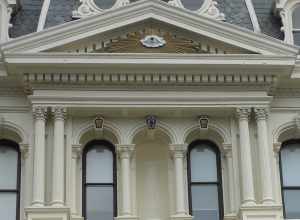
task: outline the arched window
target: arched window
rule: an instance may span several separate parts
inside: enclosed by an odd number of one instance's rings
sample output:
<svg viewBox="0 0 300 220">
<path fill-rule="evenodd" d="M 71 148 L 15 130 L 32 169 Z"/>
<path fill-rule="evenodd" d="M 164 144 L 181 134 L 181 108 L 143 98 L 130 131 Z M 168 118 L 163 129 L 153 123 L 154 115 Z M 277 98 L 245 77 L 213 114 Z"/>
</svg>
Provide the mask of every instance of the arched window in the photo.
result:
<svg viewBox="0 0 300 220">
<path fill-rule="evenodd" d="M 299 5 L 294 9 L 292 18 L 293 22 L 293 34 L 294 44 L 300 46 L 300 5 Z"/>
<path fill-rule="evenodd" d="M 216 145 L 211 142 L 207 141 L 197 141 L 192 143 L 189 147 L 188 157 L 189 191 L 189 202 L 190 214 L 193 216 L 195 220 L 219 220 L 223 219 L 223 206 L 221 173 L 220 160 L 220 155 L 219 150 Z"/>
<path fill-rule="evenodd" d="M 86 220 L 113 220 L 116 215 L 116 183 L 115 154 L 115 150 L 114 146 L 110 143 L 106 141 L 92 141 L 86 145 L 83 154 L 83 200 L 84 198 L 83 207 L 83 214 Z"/>
<path fill-rule="evenodd" d="M 181 0 L 182 5 L 187 9 L 195 11 L 200 9 L 204 1 L 205 0 Z"/>
<path fill-rule="evenodd" d="M 7 220 L 19 220 L 20 195 L 20 154 L 18 145 L 14 142 L 6 140 L 0 140 L 0 208 L 1 218 Z"/>
<path fill-rule="evenodd" d="M 282 195 L 284 207 L 284 215 L 286 219 L 300 219 L 300 172 L 299 174 L 300 166 L 300 140 L 294 140 L 283 143 L 282 148 L 280 152 L 280 159 L 282 191 Z"/>
</svg>

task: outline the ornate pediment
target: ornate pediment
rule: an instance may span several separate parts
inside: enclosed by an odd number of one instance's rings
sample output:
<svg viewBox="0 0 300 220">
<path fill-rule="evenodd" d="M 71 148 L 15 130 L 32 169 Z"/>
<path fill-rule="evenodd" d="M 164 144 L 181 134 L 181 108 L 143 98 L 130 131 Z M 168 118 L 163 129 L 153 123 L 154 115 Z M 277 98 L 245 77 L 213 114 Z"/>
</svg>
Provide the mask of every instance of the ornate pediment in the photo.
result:
<svg viewBox="0 0 300 220">
<path fill-rule="evenodd" d="M 130 26 L 117 30 L 113 33 L 106 33 L 102 35 L 94 36 L 88 39 L 84 39 L 62 47 L 51 49 L 52 52 L 88 53 L 170 53 L 193 54 L 253 54 L 253 52 L 204 36 L 195 34 L 185 30 L 177 28 L 155 21 L 147 22 Z"/>
<path fill-rule="evenodd" d="M 104 47 L 100 49 L 92 51 L 94 53 L 156 53 L 209 53 L 208 48 L 203 48 L 200 42 L 198 42 L 182 37 L 178 37 L 169 32 L 163 33 L 159 33 L 159 31 L 154 29 L 148 29 L 144 32 L 135 32 L 127 34 L 126 37 L 119 37 L 114 39 Z"/>
</svg>

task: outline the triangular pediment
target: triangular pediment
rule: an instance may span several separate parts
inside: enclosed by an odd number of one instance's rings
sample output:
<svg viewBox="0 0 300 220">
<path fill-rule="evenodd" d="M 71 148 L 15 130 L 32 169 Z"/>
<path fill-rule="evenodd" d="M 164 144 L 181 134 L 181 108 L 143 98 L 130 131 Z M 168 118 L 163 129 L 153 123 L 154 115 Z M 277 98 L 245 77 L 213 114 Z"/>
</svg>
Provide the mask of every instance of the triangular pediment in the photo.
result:
<svg viewBox="0 0 300 220">
<path fill-rule="evenodd" d="M 160 53 L 203 54 L 255 54 L 254 52 L 211 38 L 202 35 L 196 34 L 190 31 L 152 19 L 148 19 L 148 20 L 123 27 L 107 32 L 69 43 L 46 51 L 47 52 L 87 53 Z"/>
<path fill-rule="evenodd" d="M 92 53 L 175 53 L 242 54 L 255 54 L 289 56 L 293 56 L 298 53 L 298 49 L 273 38 L 247 30 L 242 28 L 209 18 L 175 7 L 158 0 L 143 0 L 135 3 L 83 19 L 72 22 L 12 40 L 1 46 L 4 53 L 27 53 L 50 52 Z M 165 41 L 165 45 L 155 48 L 145 47 L 145 45 L 141 44 L 141 40 L 150 35 L 154 35 L 160 37 Z"/>
</svg>

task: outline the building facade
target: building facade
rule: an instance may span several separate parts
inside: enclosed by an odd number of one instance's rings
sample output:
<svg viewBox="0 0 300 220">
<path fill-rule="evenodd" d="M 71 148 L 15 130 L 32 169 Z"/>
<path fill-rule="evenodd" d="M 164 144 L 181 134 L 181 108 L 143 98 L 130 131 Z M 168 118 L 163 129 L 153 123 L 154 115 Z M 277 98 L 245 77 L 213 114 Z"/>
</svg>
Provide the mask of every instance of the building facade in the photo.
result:
<svg viewBox="0 0 300 220">
<path fill-rule="evenodd" d="M 300 36 L 300 0 L 142 0 L 138 1 L 114 0 L 0 0 L 0 215 L 3 220 L 124 220 L 269 220 L 300 219 L 300 58 L 299 54 Z"/>
</svg>

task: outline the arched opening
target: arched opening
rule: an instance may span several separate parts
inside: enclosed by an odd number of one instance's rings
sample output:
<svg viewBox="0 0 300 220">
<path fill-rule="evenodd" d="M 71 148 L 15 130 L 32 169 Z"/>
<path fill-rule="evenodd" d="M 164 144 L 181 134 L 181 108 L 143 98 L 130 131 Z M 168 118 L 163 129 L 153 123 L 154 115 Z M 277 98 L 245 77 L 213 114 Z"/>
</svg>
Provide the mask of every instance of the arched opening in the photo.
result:
<svg viewBox="0 0 300 220">
<path fill-rule="evenodd" d="M 196 140 L 189 145 L 188 154 L 188 172 L 189 194 L 189 205 L 190 213 L 194 218 L 196 220 L 206 219 L 209 220 L 219 220 L 223 219 L 223 200 L 222 185 L 221 162 L 220 153 L 219 149 L 213 142 L 204 140 Z"/>
<path fill-rule="evenodd" d="M 0 212 L 3 219 L 10 220 L 18 220 L 20 217 L 20 192 L 21 174 L 20 151 L 18 144 L 12 141 L 2 139 L 0 142 Z"/>
<path fill-rule="evenodd" d="M 150 130 L 144 129 L 134 136 L 133 142 L 136 146 L 136 167 L 137 209 L 137 214 L 141 219 L 150 220 L 168 219 L 170 215 L 170 211 L 169 184 L 169 145 L 171 141 L 169 137 L 165 133 L 158 129 L 156 130 Z"/>
<path fill-rule="evenodd" d="M 102 140 L 94 140 L 86 144 L 83 153 L 83 173 L 82 178 L 83 182 L 82 186 L 83 188 L 83 215 L 86 220 L 113 220 L 117 215 L 117 189 L 116 166 L 116 159 L 115 148 L 110 142 Z"/>
<path fill-rule="evenodd" d="M 289 140 L 283 143 L 280 153 L 280 164 L 281 178 L 282 198 L 284 209 L 284 217 L 287 219 L 300 219 L 300 177 L 299 173 L 300 165 L 300 139 L 296 140 Z"/>
</svg>

